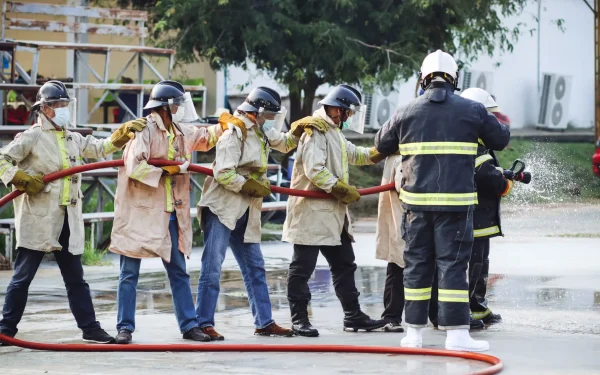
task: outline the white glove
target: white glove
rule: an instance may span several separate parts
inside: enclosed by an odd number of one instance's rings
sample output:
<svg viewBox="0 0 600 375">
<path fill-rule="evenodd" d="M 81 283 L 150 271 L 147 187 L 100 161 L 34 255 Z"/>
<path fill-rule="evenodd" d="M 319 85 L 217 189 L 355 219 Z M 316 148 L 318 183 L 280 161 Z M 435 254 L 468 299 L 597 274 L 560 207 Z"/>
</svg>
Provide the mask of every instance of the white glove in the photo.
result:
<svg viewBox="0 0 600 375">
<path fill-rule="evenodd" d="M 180 172 L 178 173 L 183 174 L 188 173 L 187 170 L 190 164 L 190 161 L 186 159 L 182 158 L 178 158 L 175 160 L 180 161 L 184 163 L 178 167 L 180 167 Z"/>
<path fill-rule="evenodd" d="M 280 136 L 281 136 L 281 132 L 277 130 L 273 127 L 268 128 L 270 129 L 264 129 L 263 131 L 265 135 L 269 141 L 279 140 Z"/>
</svg>

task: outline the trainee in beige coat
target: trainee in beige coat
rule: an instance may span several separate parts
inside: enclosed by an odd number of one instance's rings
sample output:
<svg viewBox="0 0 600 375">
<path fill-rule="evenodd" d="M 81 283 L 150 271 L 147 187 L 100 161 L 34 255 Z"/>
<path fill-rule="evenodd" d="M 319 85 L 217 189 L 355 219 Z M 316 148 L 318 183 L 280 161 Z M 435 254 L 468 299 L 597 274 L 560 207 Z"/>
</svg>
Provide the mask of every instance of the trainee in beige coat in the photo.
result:
<svg viewBox="0 0 600 375">
<path fill-rule="evenodd" d="M 23 194 L 14 200 L 17 247 L 49 252 L 63 249 L 58 241 L 63 227 L 65 211 L 68 215 L 68 223 L 70 232 L 69 243 L 69 252 L 75 255 L 82 254 L 84 249 L 84 224 L 82 214 L 81 174 L 76 174 L 46 184 L 44 191 L 32 196 Z M 47 174 L 83 164 L 83 158 L 102 158 L 117 150 L 108 139 L 97 139 L 91 136 L 84 137 L 76 132 L 58 130 L 45 118 L 39 116 L 37 123 L 23 133 L 19 133 L 12 142 L 0 150 L 0 179 L 8 186 L 18 169 L 32 175 L 40 173 Z"/>
<path fill-rule="evenodd" d="M 249 175 L 258 180 L 266 179 L 268 157 L 270 148 L 286 153 L 294 149 L 297 143 L 297 138 L 288 133 L 282 133 L 275 139 L 267 140 L 256 124 L 246 117 L 236 111 L 233 115 L 243 121 L 247 131 L 247 136 L 244 141 L 241 131 L 230 123 L 229 130 L 225 131 L 218 141 L 216 148 L 216 158 L 212 165 L 214 176 L 206 178 L 201 199 L 198 205 L 198 218 L 202 227 L 202 208 L 206 207 L 219 218 L 220 222 L 231 230 L 235 229 L 236 222 L 249 210 L 249 216 L 244 238 L 244 243 L 261 243 L 261 224 L 262 198 L 254 198 L 239 192 Z"/>
<path fill-rule="evenodd" d="M 173 126 L 175 136 L 170 154 L 168 132 L 159 115 L 153 113 L 148 116 L 147 125 L 127 146 L 124 152 L 125 167 L 119 168 L 117 190 L 115 202 L 115 217 L 109 251 L 133 258 L 141 258 L 160 257 L 169 263 L 171 252 L 171 240 L 169 230 L 169 223 L 171 212 L 176 211 L 179 229 L 179 250 L 189 257 L 192 247 L 192 227 L 190 211 L 190 174 L 179 174 L 172 176 L 163 176 L 163 169 L 147 164 L 148 159 L 160 159 L 191 158 L 192 151 L 206 151 L 213 147 L 221 133 L 221 127 L 217 125 L 206 128 L 177 124 Z"/>
<path fill-rule="evenodd" d="M 401 268 L 405 267 L 403 256 L 404 250 L 404 242 L 401 235 L 401 230 L 403 210 L 398 192 L 400 191 L 402 175 L 401 168 L 402 157 L 398 154 L 387 158 L 385 162 L 384 170 L 381 185 L 395 183 L 395 190 L 384 192 L 379 195 L 378 213 L 376 235 L 376 259 L 378 259 L 397 264 Z"/>
<path fill-rule="evenodd" d="M 326 121 L 330 127 L 327 132 L 313 131 L 312 137 L 305 133 L 301 137 L 296 154 L 296 158 L 292 174 L 291 189 L 331 192 L 338 179 L 348 182 L 348 164 L 363 165 L 371 164 L 368 148 L 354 146 L 351 142 L 347 141 L 338 126 L 328 117 L 323 108 L 314 112 L 313 117 L 318 117 Z M 308 245 L 336 246 L 341 244 L 341 235 L 345 225 L 351 239 L 353 233 L 348 212 L 347 205 L 333 198 L 329 199 L 319 199 L 289 196 L 287 207 L 287 215 L 283 230 L 283 240 L 293 244 Z"/>
</svg>

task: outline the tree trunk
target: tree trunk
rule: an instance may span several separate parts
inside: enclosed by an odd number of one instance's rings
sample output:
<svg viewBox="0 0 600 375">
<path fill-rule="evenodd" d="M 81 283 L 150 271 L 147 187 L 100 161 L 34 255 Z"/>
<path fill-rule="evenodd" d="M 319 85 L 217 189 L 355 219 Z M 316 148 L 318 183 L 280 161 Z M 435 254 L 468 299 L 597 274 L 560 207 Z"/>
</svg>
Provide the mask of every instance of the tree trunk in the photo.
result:
<svg viewBox="0 0 600 375">
<path fill-rule="evenodd" d="M 315 74 L 307 74 L 307 78 L 304 86 L 303 87 L 304 95 L 302 109 L 302 116 L 308 116 L 312 115 L 313 111 L 313 105 L 315 97 L 316 91 L 323 82 L 324 81 Z"/>
<path fill-rule="evenodd" d="M 292 89 L 292 85 L 288 85 L 289 89 L 290 111 L 290 124 L 295 121 L 302 117 L 302 102 L 301 93 L 299 89 Z"/>
</svg>

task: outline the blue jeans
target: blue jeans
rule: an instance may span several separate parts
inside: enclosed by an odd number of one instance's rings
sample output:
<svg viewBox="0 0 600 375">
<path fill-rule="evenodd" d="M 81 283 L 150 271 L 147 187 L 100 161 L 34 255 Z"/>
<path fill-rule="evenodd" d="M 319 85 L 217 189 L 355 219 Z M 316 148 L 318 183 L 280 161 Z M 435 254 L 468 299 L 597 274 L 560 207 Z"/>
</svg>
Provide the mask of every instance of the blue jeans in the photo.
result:
<svg viewBox="0 0 600 375">
<path fill-rule="evenodd" d="M 266 327 L 273 323 L 272 315 L 263 257 L 260 248 L 260 244 L 250 243 L 244 243 L 244 236 L 248 219 L 248 212 L 237 221 L 234 231 L 229 229 L 219 221 L 218 217 L 205 207 L 202 211 L 203 218 L 205 246 L 202 256 L 202 264 L 198 287 L 196 307 L 196 313 L 200 327 L 215 326 L 214 317 L 220 289 L 221 268 L 229 244 L 242 274 L 256 328 L 261 329 Z"/>
<path fill-rule="evenodd" d="M 169 230 L 172 244 L 171 251 L 171 260 L 169 264 L 163 260 L 164 266 L 167 272 L 171 287 L 175 315 L 179 325 L 180 331 L 184 333 L 198 326 L 194 309 L 194 306 L 190 283 L 190 278 L 186 270 L 185 255 L 178 250 L 178 220 L 171 220 L 169 223 Z M 136 292 L 139 275 L 141 260 L 128 257 L 122 255 L 120 259 L 120 277 L 119 277 L 117 298 L 118 302 L 118 316 L 117 331 L 124 329 L 134 332 L 135 328 Z"/>
<path fill-rule="evenodd" d="M 84 332 L 91 332 L 101 327 L 96 318 L 89 287 L 84 278 L 84 273 L 81 261 L 81 255 L 74 255 L 69 252 L 69 244 L 70 232 L 66 212 L 64 222 L 59 241 L 63 250 L 53 252 L 65 284 L 70 308 L 79 328 Z M 20 247 L 15 262 L 15 271 L 7 289 L 3 311 L 3 317 L 0 323 L 0 330 L 13 336 L 18 332 L 17 326 L 23 315 L 27 301 L 29 287 L 45 254 L 44 251 L 32 250 Z"/>
</svg>

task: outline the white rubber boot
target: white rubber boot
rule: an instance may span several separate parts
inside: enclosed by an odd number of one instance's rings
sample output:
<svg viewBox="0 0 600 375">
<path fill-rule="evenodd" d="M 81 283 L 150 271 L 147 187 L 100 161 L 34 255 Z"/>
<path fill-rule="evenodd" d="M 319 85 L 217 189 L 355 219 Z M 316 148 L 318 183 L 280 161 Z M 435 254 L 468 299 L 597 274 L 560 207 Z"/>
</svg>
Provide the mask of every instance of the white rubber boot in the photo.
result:
<svg viewBox="0 0 600 375">
<path fill-rule="evenodd" d="M 489 343 L 486 341 L 480 341 L 472 339 L 470 336 L 468 329 L 455 329 L 451 330 L 447 330 L 447 337 L 445 343 L 445 348 L 448 350 L 460 351 L 475 352 L 483 352 L 489 350 Z"/>
<path fill-rule="evenodd" d="M 422 332 L 423 328 L 407 327 L 407 333 L 405 337 L 401 341 L 401 347 L 421 348 L 423 339 L 422 336 Z"/>
</svg>

